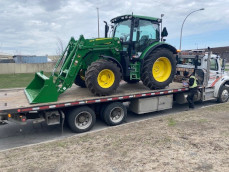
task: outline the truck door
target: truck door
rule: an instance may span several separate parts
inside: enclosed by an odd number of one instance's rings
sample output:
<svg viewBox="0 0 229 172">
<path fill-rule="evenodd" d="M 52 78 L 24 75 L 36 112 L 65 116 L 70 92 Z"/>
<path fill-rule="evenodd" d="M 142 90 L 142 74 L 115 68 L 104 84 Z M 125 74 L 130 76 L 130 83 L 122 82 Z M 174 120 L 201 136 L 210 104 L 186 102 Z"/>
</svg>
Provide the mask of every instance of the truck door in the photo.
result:
<svg viewBox="0 0 229 172">
<path fill-rule="evenodd" d="M 213 87 L 216 83 L 221 77 L 222 74 L 221 74 L 219 65 L 218 60 L 219 59 L 213 58 L 211 59 L 210 60 L 210 77 L 208 83 L 208 87 Z"/>
</svg>

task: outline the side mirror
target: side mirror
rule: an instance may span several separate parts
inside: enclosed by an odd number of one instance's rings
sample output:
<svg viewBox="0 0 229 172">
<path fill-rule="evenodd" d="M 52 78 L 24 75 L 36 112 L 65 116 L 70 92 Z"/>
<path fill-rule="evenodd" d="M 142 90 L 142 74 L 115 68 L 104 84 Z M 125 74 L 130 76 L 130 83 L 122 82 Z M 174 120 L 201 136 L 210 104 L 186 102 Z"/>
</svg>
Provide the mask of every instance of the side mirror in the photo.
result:
<svg viewBox="0 0 229 172">
<path fill-rule="evenodd" d="M 222 65 L 221 69 L 224 70 L 225 70 L 225 58 L 223 58 L 222 61 Z"/>
<path fill-rule="evenodd" d="M 104 21 L 105 25 L 105 38 L 107 38 L 109 29 L 109 27 L 106 21 Z"/>
<path fill-rule="evenodd" d="M 139 18 L 135 18 L 134 21 L 134 27 L 138 27 L 139 25 Z"/>
<path fill-rule="evenodd" d="M 168 35 L 168 33 L 166 27 L 164 27 L 161 33 L 161 37 L 167 37 Z"/>
</svg>

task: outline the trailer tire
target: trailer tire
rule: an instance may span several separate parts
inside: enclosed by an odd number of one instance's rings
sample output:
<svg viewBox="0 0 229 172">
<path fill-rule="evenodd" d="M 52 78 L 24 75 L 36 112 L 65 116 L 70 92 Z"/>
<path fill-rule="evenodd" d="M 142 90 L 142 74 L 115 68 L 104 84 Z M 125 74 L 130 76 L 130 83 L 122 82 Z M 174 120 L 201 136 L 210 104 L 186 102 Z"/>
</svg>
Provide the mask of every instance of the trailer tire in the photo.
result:
<svg viewBox="0 0 229 172">
<path fill-rule="evenodd" d="M 91 64 L 88 68 L 85 75 L 85 79 L 87 88 L 95 95 L 100 96 L 104 96 L 112 94 L 118 87 L 121 80 L 121 74 L 120 69 L 117 65 L 116 63 L 103 59 L 99 59 Z"/>
<path fill-rule="evenodd" d="M 228 101 L 229 97 L 229 89 L 225 86 L 221 86 L 220 90 L 219 91 L 219 95 L 217 101 L 220 103 L 224 103 Z"/>
<path fill-rule="evenodd" d="M 96 121 L 96 116 L 94 112 L 90 107 L 86 106 L 81 106 L 83 107 L 78 107 L 73 109 L 69 111 L 68 117 L 67 119 L 69 126 L 73 132 L 80 133 L 88 131 L 93 127 Z"/>
<path fill-rule="evenodd" d="M 141 79 L 144 85 L 151 89 L 160 89 L 164 88 L 169 85 L 172 81 L 174 77 L 176 70 L 175 62 L 175 58 L 173 58 L 173 53 L 169 50 L 165 48 L 157 48 L 149 55 L 145 58 L 142 66 L 141 75 Z"/>
<path fill-rule="evenodd" d="M 102 113 L 102 118 L 103 118 L 105 123 L 110 126 L 113 126 L 118 125 L 124 122 L 126 118 L 127 114 L 127 110 L 125 106 L 120 102 L 109 103 L 103 110 Z"/>
</svg>

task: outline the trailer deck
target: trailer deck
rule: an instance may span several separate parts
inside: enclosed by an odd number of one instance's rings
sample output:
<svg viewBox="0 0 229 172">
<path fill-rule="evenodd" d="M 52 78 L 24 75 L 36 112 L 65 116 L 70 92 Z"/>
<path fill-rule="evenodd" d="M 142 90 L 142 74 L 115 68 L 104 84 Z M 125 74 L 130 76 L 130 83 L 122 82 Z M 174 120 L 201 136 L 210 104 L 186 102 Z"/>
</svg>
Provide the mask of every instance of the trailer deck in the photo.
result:
<svg viewBox="0 0 229 172">
<path fill-rule="evenodd" d="M 46 103 L 34 104 L 29 104 L 23 89 L 5 90 L 0 90 L 0 114 L 15 113 L 23 113 L 31 111 L 36 111 L 67 107 L 85 104 L 88 104 L 104 102 L 122 100 L 126 100 L 135 98 L 148 97 L 160 95 L 173 94 L 173 93 L 187 91 L 188 88 L 183 87 L 182 83 L 178 83 L 176 82 L 172 83 L 167 87 L 165 89 L 151 90 L 146 87 L 141 83 L 136 84 L 132 84 L 122 83 L 118 89 L 117 89 L 116 93 L 109 96 L 102 96 L 104 97 L 95 96 L 85 88 L 81 88 L 77 86 L 74 86 L 63 94 L 61 94 L 57 102 Z"/>
</svg>

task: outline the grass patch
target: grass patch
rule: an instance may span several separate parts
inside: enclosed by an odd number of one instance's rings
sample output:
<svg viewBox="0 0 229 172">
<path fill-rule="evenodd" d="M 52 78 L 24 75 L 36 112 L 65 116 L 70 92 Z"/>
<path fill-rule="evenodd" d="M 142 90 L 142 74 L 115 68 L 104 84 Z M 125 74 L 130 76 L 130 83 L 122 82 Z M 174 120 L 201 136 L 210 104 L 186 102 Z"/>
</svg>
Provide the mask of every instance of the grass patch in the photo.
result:
<svg viewBox="0 0 229 172">
<path fill-rule="evenodd" d="M 176 125 L 176 121 L 172 118 L 169 118 L 168 121 L 168 126 L 175 126 Z"/>
<path fill-rule="evenodd" d="M 199 121 L 200 123 L 204 123 L 208 122 L 207 119 L 200 119 Z"/>
<path fill-rule="evenodd" d="M 0 89 L 7 88 L 14 88 L 25 87 L 31 82 L 35 75 L 35 73 L 24 73 L 22 74 L 0 74 Z M 50 76 L 51 73 L 45 73 L 46 76 Z"/>
</svg>

